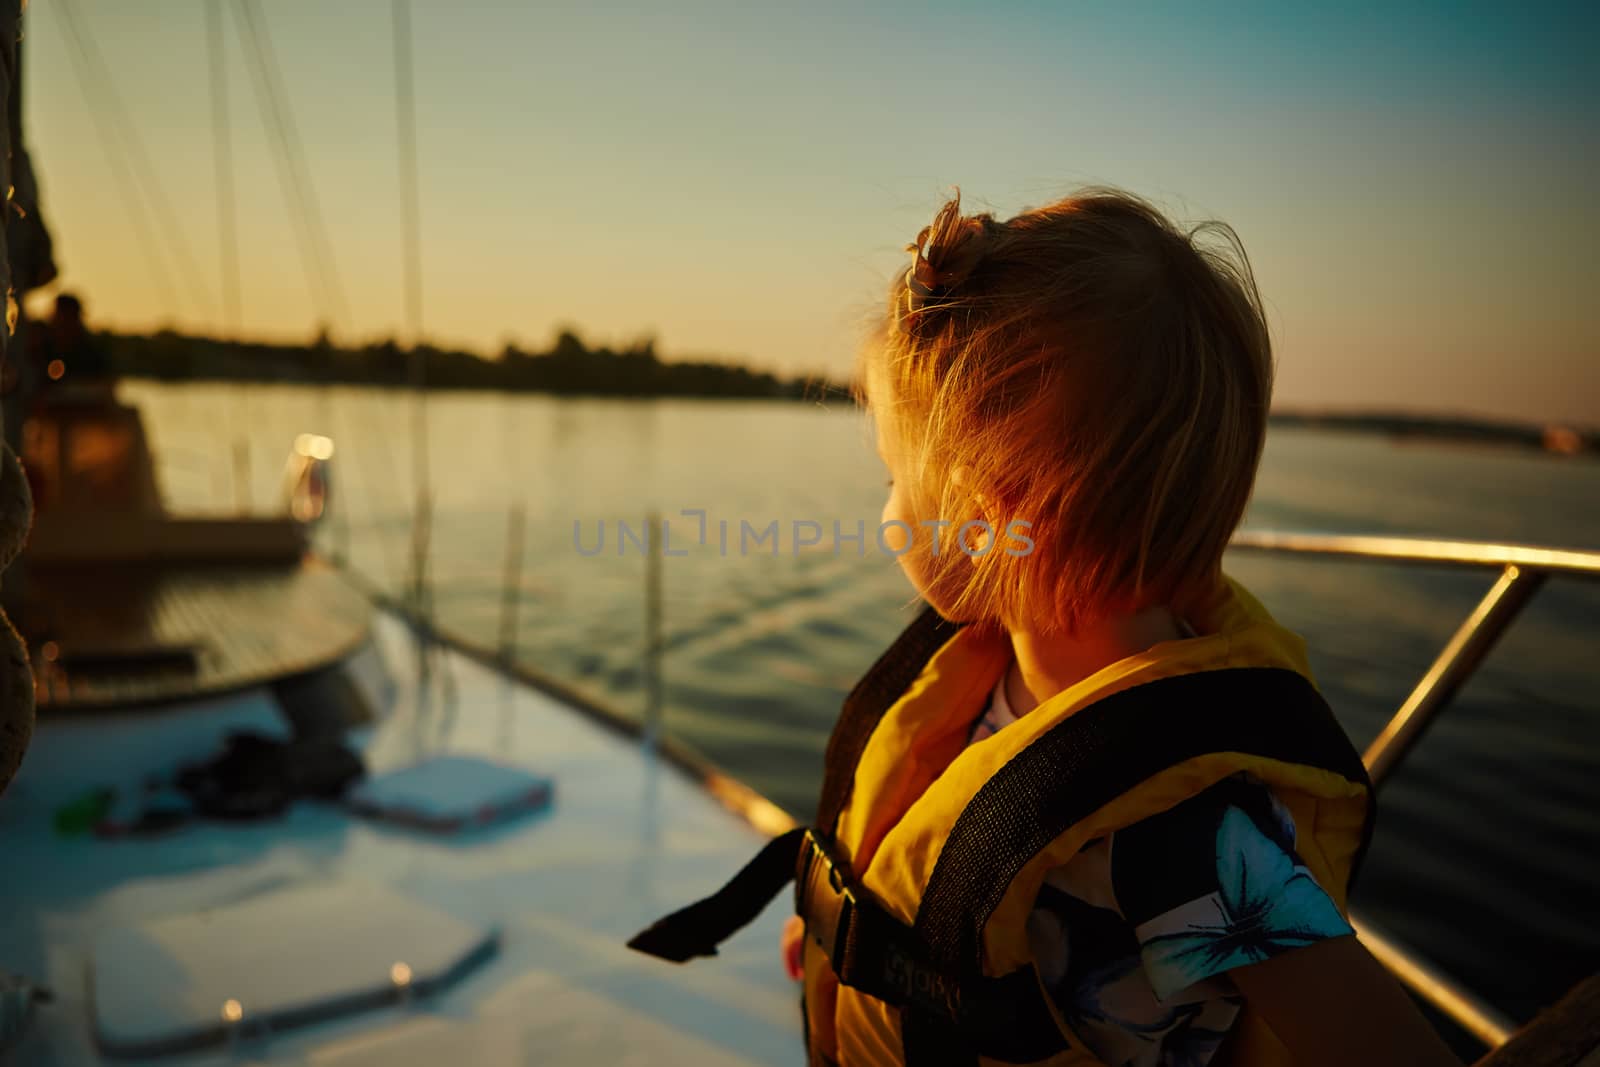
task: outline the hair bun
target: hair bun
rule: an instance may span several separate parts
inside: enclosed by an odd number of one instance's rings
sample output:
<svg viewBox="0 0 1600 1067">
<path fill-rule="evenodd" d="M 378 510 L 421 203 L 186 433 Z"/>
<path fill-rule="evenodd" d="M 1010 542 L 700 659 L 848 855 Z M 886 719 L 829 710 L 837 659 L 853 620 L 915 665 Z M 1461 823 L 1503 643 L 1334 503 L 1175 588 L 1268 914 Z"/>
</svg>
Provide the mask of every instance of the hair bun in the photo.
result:
<svg viewBox="0 0 1600 1067">
<path fill-rule="evenodd" d="M 927 311 L 943 304 L 974 270 L 988 250 L 988 229 L 993 217 L 988 214 L 966 217 L 960 211 L 960 190 L 942 206 L 931 224 L 922 229 L 914 242 L 904 247 L 912 256 L 912 262 L 904 274 L 902 324 L 909 331 L 915 331 L 921 324 Z"/>
</svg>

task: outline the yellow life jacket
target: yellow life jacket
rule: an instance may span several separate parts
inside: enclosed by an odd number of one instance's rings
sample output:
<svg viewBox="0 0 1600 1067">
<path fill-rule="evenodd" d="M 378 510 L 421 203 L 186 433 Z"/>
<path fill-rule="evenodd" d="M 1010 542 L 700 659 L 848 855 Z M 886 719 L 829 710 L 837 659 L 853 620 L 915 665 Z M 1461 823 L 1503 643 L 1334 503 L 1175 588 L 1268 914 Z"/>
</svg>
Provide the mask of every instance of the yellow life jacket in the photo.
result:
<svg viewBox="0 0 1600 1067">
<path fill-rule="evenodd" d="M 715 952 L 714 944 L 753 917 L 794 871 L 798 911 L 808 923 L 804 955 L 808 1047 L 812 1064 L 864 1067 L 1030 1063 L 1064 1066 L 1098 1064 L 1056 1009 L 1038 977 L 1025 925 L 1046 875 L 1095 838 L 1162 812 L 1235 773 L 1248 772 L 1267 784 L 1295 817 L 1297 854 L 1340 908 L 1371 829 L 1370 785 L 1359 757 L 1314 688 L 1300 639 L 1279 626 L 1243 588 L 1228 579 L 1183 611 L 1201 636 L 1161 644 L 1108 666 L 1050 699 L 995 735 L 968 746 L 969 730 L 1011 655 L 1005 635 L 982 627 L 959 628 L 925 611 L 850 694 L 830 742 L 817 825 L 776 839 L 720 893 L 666 918 L 629 944 L 677 961 Z M 1292 1062 L 1270 1029 L 1245 1006 L 1227 1045 L 1233 1064 L 1274 1065 Z"/>
</svg>

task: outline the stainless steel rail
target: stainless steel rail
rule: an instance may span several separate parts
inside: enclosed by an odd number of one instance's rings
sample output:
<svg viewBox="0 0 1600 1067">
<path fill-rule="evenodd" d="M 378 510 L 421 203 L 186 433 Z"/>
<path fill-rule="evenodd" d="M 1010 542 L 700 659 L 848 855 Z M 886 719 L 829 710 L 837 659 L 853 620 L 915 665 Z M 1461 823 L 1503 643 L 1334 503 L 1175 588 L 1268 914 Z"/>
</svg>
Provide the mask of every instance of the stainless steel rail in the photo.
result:
<svg viewBox="0 0 1600 1067">
<path fill-rule="evenodd" d="M 1230 547 L 1252 550 L 1393 562 L 1430 563 L 1469 568 L 1520 567 L 1524 569 L 1593 578 L 1600 577 L 1600 552 L 1513 544 L 1363 535 L 1343 535 L 1242 529 L 1235 534 Z"/>
<path fill-rule="evenodd" d="M 1512 1020 L 1462 988 L 1411 952 L 1358 919 L 1352 919 L 1358 938 L 1368 951 L 1402 983 L 1430 1004 L 1444 1013 L 1488 1048 L 1497 1048 L 1507 1042 L 1518 1027 Z"/>
<path fill-rule="evenodd" d="M 1339 559 L 1421 564 L 1499 570 L 1497 580 L 1457 630 L 1406 699 L 1362 756 L 1376 789 L 1389 778 L 1549 576 L 1600 579 L 1600 553 L 1519 545 L 1374 536 L 1329 535 L 1264 531 L 1238 531 L 1231 546 L 1243 550 Z M 1423 961 L 1358 919 L 1354 923 L 1362 943 L 1407 987 L 1492 1049 L 1506 1043 L 1517 1025 Z"/>
</svg>

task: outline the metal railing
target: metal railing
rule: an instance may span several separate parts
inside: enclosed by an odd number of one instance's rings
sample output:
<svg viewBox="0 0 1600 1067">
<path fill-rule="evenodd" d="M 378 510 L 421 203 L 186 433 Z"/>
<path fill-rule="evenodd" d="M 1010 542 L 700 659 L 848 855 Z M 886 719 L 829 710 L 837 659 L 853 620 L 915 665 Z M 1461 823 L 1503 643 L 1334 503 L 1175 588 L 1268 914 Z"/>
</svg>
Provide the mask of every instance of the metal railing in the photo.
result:
<svg viewBox="0 0 1600 1067">
<path fill-rule="evenodd" d="M 1497 641 L 1551 575 L 1600 580 L 1600 553 L 1507 544 L 1369 536 L 1326 535 L 1264 531 L 1239 531 L 1231 545 L 1240 550 L 1376 562 L 1422 564 L 1500 571 L 1497 578 L 1362 756 L 1375 788 L 1390 777 L 1463 685 L 1480 666 Z M 1414 954 L 1357 919 L 1352 921 L 1362 942 L 1404 985 L 1492 1049 L 1505 1043 L 1517 1027 L 1514 1022 L 1467 991 Z"/>
</svg>

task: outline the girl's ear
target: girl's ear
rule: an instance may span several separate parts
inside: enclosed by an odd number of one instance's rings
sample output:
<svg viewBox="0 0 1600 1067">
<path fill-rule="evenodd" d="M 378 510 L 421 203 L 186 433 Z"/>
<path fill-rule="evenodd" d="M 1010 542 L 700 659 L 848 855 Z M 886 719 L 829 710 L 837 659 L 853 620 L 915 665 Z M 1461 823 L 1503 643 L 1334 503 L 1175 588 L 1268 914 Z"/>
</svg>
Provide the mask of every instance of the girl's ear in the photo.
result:
<svg viewBox="0 0 1600 1067">
<path fill-rule="evenodd" d="M 939 516 L 954 523 L 958 523 L 972 517 L 966 513 L 976 510 L 971 468 L 962 464 L 949 469 L 949 488 L 944 494 L 943 508 L 953 513 Z"/>
<path fill-rule="evenodd" d="M 991 549 L 995 541 L 994 525 L 990 522 L 987 528 L 979 527 L 971 529 L 963 539 L 964 547 L 972 565 L 977 566 L 979 562 Z M 957 535 L 961 536 L 959 529 Z"/>
<path fill-rule="evenodd" d="M 1000 519 L 991 494 L 970 484 L 971 478 L 970 468 L 960 467 L 953 472 L 952 478 L 956 486 L 962 490 L 959 497 L 963 500 L 962 515 L 951 518 L 958 538 L 967 522 L 980 521 L 987 525 L 972 528 L 964 539 L 964 547 L 973 566 L 992 549 L 998 535 Z"/>
<path fill-rule="evenodd" d="M 957 492 L 956 496 L 965 503 L 964 510 L 972 512 L 961 517 L 960 522 L 980 518 L 993 526 L 998 522 L 997 502 L 995 494 L 985 485 L 977 484 L 972 468 L 962 464 L 951 471 L 951 481 Z"/>
</svg>

